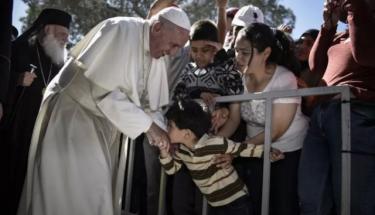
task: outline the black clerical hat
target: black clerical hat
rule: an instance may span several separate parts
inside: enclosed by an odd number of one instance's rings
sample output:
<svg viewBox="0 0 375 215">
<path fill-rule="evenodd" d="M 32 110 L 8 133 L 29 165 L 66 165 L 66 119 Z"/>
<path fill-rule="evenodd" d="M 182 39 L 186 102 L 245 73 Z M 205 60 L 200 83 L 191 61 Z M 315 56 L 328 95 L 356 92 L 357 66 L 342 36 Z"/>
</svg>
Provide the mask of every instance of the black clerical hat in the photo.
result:
<svg viewBox="0 0 375 215">
<path fill-rule="evenodd" d="M 39 26 L 41 25 L 43 26 L 49 24 L 54 24 L 63 26 L 67 28 L 69 28 L 70 23 L 71 19 L 71 15 L 61 10 L 50 8 L 48 8 L 43 10 L 35 21 L 33 25 Z"/>
<path fill-rule="evenodd" d="M 30 28 L 22 34 L 20 36 L 17 40 L 22 40 L 27 39 L 34 35 L 38 33 L 38 31 L 42 29 L 45 25 L 52 24 L 64 26 L 64 27 L 69 28 L 69 27 L 71 20 L 71 15 L 61 10 L 57 9 L 50 8 L 46 8 L 41 12 L 36 20 L 35 20 Z"/>
</svg>

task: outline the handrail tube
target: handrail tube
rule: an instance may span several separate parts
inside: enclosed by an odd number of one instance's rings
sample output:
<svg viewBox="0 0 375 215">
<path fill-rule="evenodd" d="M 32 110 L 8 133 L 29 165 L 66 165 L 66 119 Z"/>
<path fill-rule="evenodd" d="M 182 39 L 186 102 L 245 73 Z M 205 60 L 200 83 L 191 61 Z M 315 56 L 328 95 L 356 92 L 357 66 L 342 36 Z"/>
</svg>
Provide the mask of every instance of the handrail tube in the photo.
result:
<svg viewBox="0 0 375 215">
<path fill-rule="evenodd" d="M 225 96 L 217 97 L 215 98 L 216 102 L 239 102 L 251 100 L 263 100 L 267 98 L 280 98 L 295 97 L 315 95 L 339 94 L 346 90 L 348 86 L 334 86 L 332 87 L 323 87 L 309 88 L 294 90 L 287 90 L 273 91 L 258 93 L 253 93 L 231 96 Z"/>
<path fill-rule="evenodd" d="M 158 202 L 158 215 L 162 215 L 165 214 L 165 202 L 166 196 L 165 191 L 166 193 L 167 176 L 165 172 L 163 167 L 161 168 L 160 181 L 159 195 Z"/>
</svg>

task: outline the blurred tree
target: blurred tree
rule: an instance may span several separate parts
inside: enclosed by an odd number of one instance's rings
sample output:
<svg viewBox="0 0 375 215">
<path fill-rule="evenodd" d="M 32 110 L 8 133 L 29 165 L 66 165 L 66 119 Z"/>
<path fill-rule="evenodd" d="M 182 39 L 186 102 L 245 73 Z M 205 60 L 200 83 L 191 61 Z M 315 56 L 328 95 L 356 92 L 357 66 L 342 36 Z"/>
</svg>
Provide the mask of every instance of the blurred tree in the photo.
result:
<svg viewBox="0 0 375 215">
<path fill-rule="evenodd" d="M 117 16 L 131 16 L 146 17 L 149 6 L 155 0 L 22 0 L 28 5 L 27 16 L 20 19 L 23 23 L 23 30 L 31 25 L 43 8 L 51 7 L 67 11 L 73 16 L 73 22 L 71 28 L 71 35 L 70 40 L 74 43 L 76 42 L 94 26 L 101 21 L 107 18 Z M 259 7 L 264 12 L 266 23 L 275 27 L 281 24 L 287 24 L 294 27 L 295 21 L 295 16 L 292 10 L 278 3 L 278 0 L 229 0 L 229 6 L 235 6 L 240 7 L 248 4 L 252 4 Z M 192 23 L 203 18 L 215 19 L 216 15 L 215 2 L 214 0 L 179 0 L 178 3 L 186 10 L 190 17 Z"/>
</svg>

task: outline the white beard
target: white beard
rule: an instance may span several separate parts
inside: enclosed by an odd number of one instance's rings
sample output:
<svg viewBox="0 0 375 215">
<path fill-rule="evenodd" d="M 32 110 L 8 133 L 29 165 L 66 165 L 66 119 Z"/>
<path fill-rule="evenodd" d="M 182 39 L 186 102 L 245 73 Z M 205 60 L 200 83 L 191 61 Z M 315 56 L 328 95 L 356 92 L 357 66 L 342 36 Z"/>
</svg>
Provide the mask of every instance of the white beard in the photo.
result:
<svg viewBox="0 0 375 215">
<path fill-rule="evenodd" d="M 41 45 L 42 45 L 43 48 L 47 56 L 50 57 L 53 63 L 59 65 L 63 64 L 66 58 L 67 52 L 65 47 L 61 47 L 61 46 L 56 38 L 51 34 L 47 34 L 49 35 L 46 35 Z"/>
</svg>

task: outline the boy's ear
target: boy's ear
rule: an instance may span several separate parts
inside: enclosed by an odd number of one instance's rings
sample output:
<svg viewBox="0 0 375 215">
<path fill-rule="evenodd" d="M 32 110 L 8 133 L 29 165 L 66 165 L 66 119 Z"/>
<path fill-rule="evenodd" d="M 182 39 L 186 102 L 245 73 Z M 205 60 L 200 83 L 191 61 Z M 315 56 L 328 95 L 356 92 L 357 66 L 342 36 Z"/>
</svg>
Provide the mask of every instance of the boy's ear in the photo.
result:
<svg viewBox="0 0 375 215">
<path fill-rule="evenodd" d="M 189 129 L 185 129 L 185 132 L 184 137 L 187 138 L 192 139 L 190 138 L 195 138 L 195 136 L 193 132 Z"/>
</svg>

